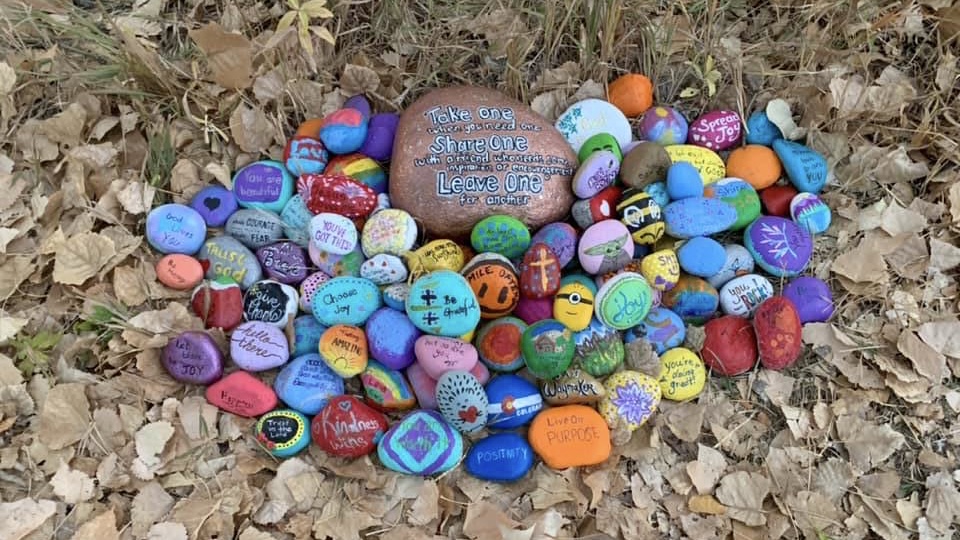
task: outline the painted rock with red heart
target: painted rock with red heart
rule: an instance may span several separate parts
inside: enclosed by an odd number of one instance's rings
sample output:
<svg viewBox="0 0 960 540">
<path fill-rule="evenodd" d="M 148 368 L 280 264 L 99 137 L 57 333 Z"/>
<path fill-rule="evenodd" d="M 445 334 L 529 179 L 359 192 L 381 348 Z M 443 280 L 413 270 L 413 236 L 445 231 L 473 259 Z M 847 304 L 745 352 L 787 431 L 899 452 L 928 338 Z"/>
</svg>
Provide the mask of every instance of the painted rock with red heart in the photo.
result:
<svg viewBox="0 0 960 540">
<path fill-rule="evenodd" d="M 329 454 L 342 457 L 360 457 L 368 454 L 375 450 L 377 444 L 389 427 L 386 417 L 354 396 L 345 395 L 332 398 L 324 408 L 311 421 L 311 439 L 323 450 Z"/>
<path fill-rule="evenodd" d="M 439 409 L 444 418 L 453 426 L 461 432 L 468 433 L 479 431 L 486 425 L 488 417 L 488 401 L 486 393 L 480 381 L 471 373 L 461 370 L 454 370 L 443 373 L 438 380 L 435 393 Z"/>
</svg>

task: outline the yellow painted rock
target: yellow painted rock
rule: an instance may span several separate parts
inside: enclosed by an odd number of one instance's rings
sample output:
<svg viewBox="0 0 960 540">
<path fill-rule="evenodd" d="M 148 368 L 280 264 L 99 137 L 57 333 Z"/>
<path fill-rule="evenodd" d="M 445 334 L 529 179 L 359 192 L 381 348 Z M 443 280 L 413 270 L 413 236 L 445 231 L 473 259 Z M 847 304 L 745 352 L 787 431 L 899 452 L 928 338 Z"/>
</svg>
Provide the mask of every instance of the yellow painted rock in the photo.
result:
<svg viewBox="0 0 960 540">
<path fill-rule="evenodd" d="M 586 329 L 590 324 L 594 309 L 594 292 L 584 283 L 577 281 L 572 281 L 561 286 L 554 298 L 553 309 L 553 317 L 573 332 L 577 332 Z"/>
<path fill-rule="evenodd" d="M 630 431 L 634 431 L 645 423 L 657 409 L 662 397 L 661 389 L 657 380 L 641 372 L 627 370 L 618 372 L 608 377 L 604 384 L 606 394 L 599 404 L 598 409 L 611 428 L 621 425 Z"/>
<path fill-rule="evenodd" d="M 679 280 L 680 276 L 680 271 L 679 262 L 676 253 L 670 249 L 663 249 L 649 254 L 642 259 L 641 264 L 640 272 L 651 286 L 661 291 L 667 291 L 674 287 Z"/>
<path fill-rule="evenodd" d="M 702 360 L 692 351 L 685 348 L 679 347 L 668 350 L 661 357 L 662 368 L 659 381 L 662 397 L 674 401 L 686 401 L 698 396 L 705 386 L 706 378 L 706 371 Z"/>
<path fill-rule="evenodd" d="M 681 161 L 691 163 L 698 171 L 701 175 L 705 185 L 712 183 L 726 176 L 726 168 L 722 158 L 716 153 L 706 148 L 694 145 L 684 144 L 679 145 L 671 145 L 664 147 L 674 164 Z"/>
<path fill-rule="evenodd" d="M 430 272 L 437 270 L 445 269 L 458 272 L 462 269 L 465 263 L 464 253 L 460 246 L 451 240 L 444 239 L 431 241 L 413 252 L 423 265 L 425 271 Z"/>
</svg>

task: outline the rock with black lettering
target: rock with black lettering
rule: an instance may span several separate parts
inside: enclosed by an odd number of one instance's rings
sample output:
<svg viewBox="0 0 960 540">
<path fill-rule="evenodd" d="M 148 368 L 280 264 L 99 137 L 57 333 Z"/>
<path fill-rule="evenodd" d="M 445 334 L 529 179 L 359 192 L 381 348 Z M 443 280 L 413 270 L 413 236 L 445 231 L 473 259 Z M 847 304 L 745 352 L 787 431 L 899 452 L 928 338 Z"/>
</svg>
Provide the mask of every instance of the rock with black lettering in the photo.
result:
<svg viewBox="0 0 960 540">
<path fill-rule="evenodd" d="M 556 378 L 542 381 L 540 385 L 541 394 L 547 403 L 554 406 L 576 404 L 587 404 L 596 403 L 603 399 L 606 393 L 604 386 L 594 377 L 578 367 L 568 369 L 564 374 Z"/>
<path fill-rule="evenodd" d="M 289 358 L 289 344 L 283 331 L 277 327 L 260 321 L 252 321 L 241 324 L 233 331 L 230 341 L 230 356 L 234 363 L 243 369 L 253 372 L 265 371 L 283 365 Z"/>
<path fill-rule="evenodd" d="M 274 382 L 274 389 L 281 400 L 289 407 L 309 416 L 316 415 L 326 406 L 330 399 L 344 393 L 344 379 L 332 370 L 317 353 L 310 353 L 295 358 L 281 370 Z"/>
<path fill-rule="evenodd" d="M 167 343 L 163 350 L 162 357 L 162 362 L 169 375 L 181 383 L 207 385 L 219 380 L 223 372 L 223 356 L 215 341 L 207 333 L 196 331 L 188 331 L 182 333 Z"/>
<path fill-rule="evenodd" d="M 272 280 L 262 280 L 254 284 L 245 292 L 243 301 L 244 317 L 245 321 L 261 321 L 282 328 L 286 327 L 288 321 L 297 315 L 299 304 L 299 295 L 296 289 L 288 285 Z"/>
<path fill-rule="evenodd" d="M 278 402 L 276 393 L 258 378 L 245 371 L 235 371 L 208 387 L 205 393 L 205 397 L 209 403 L 226 412 L 247 418 L 259 416 L 275 408 Z"/>
<path fill-rule="evenodd" d="M 397 129 L 390 171 L 389 194 L 392 206 L 408 212 L 422 224 L 429 236 L 462 240 L 468 237 L 473 226 L 483 218 L 496 214 L 513 216 L 534 230 L 550 222 L 564 220 L 574 200 L 570 179 L 578 166 L 577 156 L 562 134 L 548 121 L 527 106 L 493 89 L 460 86 L 434 90 L 423 96 L 403 112 Z"/>
<path fill-rule="evenodd" d="M 276 242 L 284 237 L 284 221 L 275 213 L 260 209 L 241 209 L 232 214 L 225 224 L 225 232 L 236 239 L 249 248 L 256 249 Z"/>
</svg>

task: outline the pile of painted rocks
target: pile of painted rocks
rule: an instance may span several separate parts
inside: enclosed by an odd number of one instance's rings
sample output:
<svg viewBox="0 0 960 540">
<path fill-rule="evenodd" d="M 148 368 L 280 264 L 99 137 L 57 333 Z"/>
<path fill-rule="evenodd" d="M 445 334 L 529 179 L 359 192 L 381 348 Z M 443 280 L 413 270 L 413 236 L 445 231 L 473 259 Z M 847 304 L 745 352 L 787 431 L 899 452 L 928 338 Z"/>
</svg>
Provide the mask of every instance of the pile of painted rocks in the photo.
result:
<svg viewBox="0 0 960 540">
<path fill-rule="evenodd" d="M 827 161 L 814 150 L 785 138 L 761 111 L 744 121 L 733 111 L 711 111 L 690 122 L 670 106 L 654 106 L 650 79 L 633 73 L 610 83 L 608 100 L 587 99 L 569 107 L 553 125 L 523 105 L 487 89 L 462 88 L 441 104 L 427 94 L 415 118 L 372 112 L 368 100 L 357 95 L 332 115 L 303 123 L 288 143 L 282 161 L 258 161 L 236 170 L 231 189 L 210 185 L 185 204 L 166 204 L 151 210 L 146 222 L 146 239 L 162 256 L 157 265 L 157 278 L 167 287 L 192 291 L 191 306 L 208 328 L 222 328 L 229 336 L 229 351 L 222 351 L 207 332 L 185 332 L 170 340 L 163 352 L 163 365 L 178 382 L 206 387 L 206 400 L 228 413 L 256 419 L 253 437 L 275 457 L 293 456 L 312 443 L 331 455 L 350 459 L 375 454 L 381 465 L 403 474 L 430 475 L 448 471 L 464 460 L 466 472 L 490 481 L 515 481 L 525 476 L 538 457 L 553 469 L 600 464 L 612 453 L 611 434 L 635 431 L 655 413 L 661 400 L 695 400 L 708 374 L 734 376 L 755 368 L 785 369 L 801 356 L 801 324 L 828 319 L 834 311 L 830 290 L 822 281 L 806 275 L 815 237 L 830 225 L 830 209 L 817 197 L 827 181 Z M 643 345 L 660 355 L 659 374 L 626 366 L 626 352 Z M 700 352 L 684 347 L 687 324 L 704 325 L 706 340 Z M 412 174 L 386 174 L 390 160 L 417 163 Z M 415 206 L 390 207 L 410 189 L 418 189 Z M 444 236 L 445 225 L 470 234 Z M 545 195 L 548 202 L 529 205 L 530 197 Z M 562 200 L 557 216 L 543 210 Z"/>
</svg>

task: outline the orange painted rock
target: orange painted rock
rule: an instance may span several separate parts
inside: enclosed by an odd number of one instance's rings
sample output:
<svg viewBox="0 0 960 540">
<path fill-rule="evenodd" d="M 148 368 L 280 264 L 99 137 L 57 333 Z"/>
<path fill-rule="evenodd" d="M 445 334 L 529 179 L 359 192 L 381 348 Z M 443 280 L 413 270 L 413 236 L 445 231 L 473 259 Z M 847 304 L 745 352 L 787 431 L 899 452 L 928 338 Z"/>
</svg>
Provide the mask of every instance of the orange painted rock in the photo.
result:
<svg viewBox="0 0 960 540">
<path fill-rule="evenodd" d="M 652 81 L 644 75 L 630 73 L 621 76 L 608 85 L 607 94 L 608 101 L 618 108 L 628 117 L 638 117 L 653 106 L 653 88 Z"/>
<path fill-rule="evenodd" d="M 313 118 L 305 121 L 299 126 L 295 133 L 295 137 L 304 136 L 319 139 L 319 133 L 324 124 L 324 118 Z"/>
<path fill-rule="evenodd" d="M 746 145 L 732 151 L 728 157 L 726 168 L 726 176 L 744 179 L 759 191 L 776 183 L 782 173 L 782 164 L 774 151 L 769 147 L 758 145 Z"/>
<path fill-rule="evenodd" d="M 544 461 L 547 466 L 556 469 L 595 465 L 602 463 L 609 458 L 612 448 L 609 428 L 603 417 L 593 408 L 583 405 L 567 405 L 545 409 L 534 418 L 528 433 L 528 439 L 533 449 Z"/>
<path fill-rule="evenodd" d="M 364 330 L 358 327 L 340 324 L 329 327 L 322 335 L 319 344 L 319 353 L 326 364 L 335 372 L 343 378 L 348 378 L 362 373 L 367 367 L 369 357 L 368 344 Z"/>
<path fill-rule="evenodd" d="M 764 368 L 775 370 L 783 370 L 793 365 L 799 357 L 802 350 L 802 343 L 801 339 L 802 327 L 798 313 L 793 303 L 788 298 L 781 296 L 774 296 L 761 303 L 754 314 L 753 324 L 757 339 L 760 361 Z"/>
<path fill-rule="evenodd" d="M 546 244 L 538 243 L 530 248 L 525 255 L 520 266 L 520 289 L 524 296 L 531 298 L 542 298 L 551 297 L 559 290 L 561 277 L 561 268 L 558 257 Z"/>
<path fill-rule="evenodd" d="M 758 356 L 756 335 L 749 319 L 734 315 L 726 315 L 709 321 L 704 326 L 705 340 L 700 353 L 705 365 L 709 367 L 713 372 L 726 376 L 734 376 L 748 371 L 754 367 Z"/>
<path fill-rule="evenodd" d="M 199 284 L 203 280 L 204 272 L 201 264 L 194 258 L 188 255 L 173 253 L 165 256 L 159 260 L 156 266 L 157 279 L 168 287 L 179 290 L 188 290 Z"/>
<path fill-rule="evenodd" d="M 487 320 L 506 316 L 515 308 L 520 298 L 520 289 L 519 280 L 515 269 L 509 260 L 501 255 L 490 253 L 485 253 L 472 259 L 461 271 L 475 294 L 481 310 L 481 318 Z"/>
</svg>

